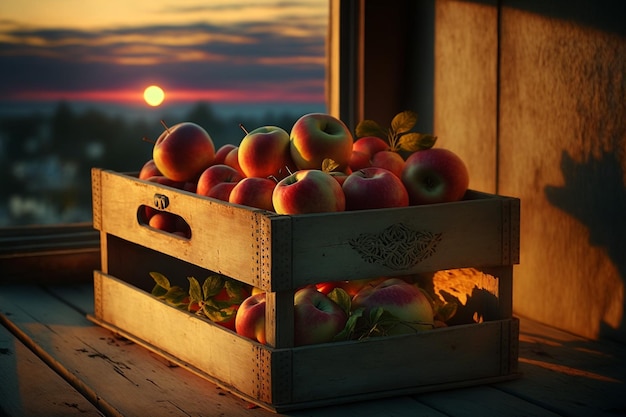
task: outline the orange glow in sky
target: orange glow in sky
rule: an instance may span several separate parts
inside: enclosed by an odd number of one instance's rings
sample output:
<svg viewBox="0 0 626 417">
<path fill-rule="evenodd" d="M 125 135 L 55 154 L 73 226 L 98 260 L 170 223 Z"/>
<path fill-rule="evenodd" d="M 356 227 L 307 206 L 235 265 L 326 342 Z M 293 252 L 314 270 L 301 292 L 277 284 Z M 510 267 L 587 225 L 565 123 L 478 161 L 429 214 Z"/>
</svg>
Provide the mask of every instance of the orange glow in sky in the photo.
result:
<svg viewBox="0 0 626 417">
<path fill-rule="evenodd" d="M 143 90 L 152 83 L 161 86 L 167 91 L 167 103 L 199 100 L 254 103 L 268 101 L 324 103 L 325 51 L 328 5 L 325 0 L 296 0 L 288 2 L 273 0 L 184 0 L 173 2 L 169 0 L 67 0 L 52 3 L 47 0 L 0 1 L 0 42 L 4 45 L 0 53 L 0 89 L 7 100 L 74 100 L 128 103 L 144 103 Z"/>
</svg>

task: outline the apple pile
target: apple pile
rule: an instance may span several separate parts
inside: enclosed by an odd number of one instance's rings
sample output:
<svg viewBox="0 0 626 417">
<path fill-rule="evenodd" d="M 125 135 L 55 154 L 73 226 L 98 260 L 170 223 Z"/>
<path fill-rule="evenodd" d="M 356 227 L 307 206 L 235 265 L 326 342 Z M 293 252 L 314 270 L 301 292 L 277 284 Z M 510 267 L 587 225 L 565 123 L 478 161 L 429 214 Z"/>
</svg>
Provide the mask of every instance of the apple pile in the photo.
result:
<svg viewBox="0 0 626 417">
<path fill-rule="evenodd" d="M 153 158 L 145 163 L 139 174 L 139 178 L 232 203 L 290 215 L 298 214 L 386 208 L 457 201 L 463 198 L 469 183 L 468 171 L 463 161 L 452 151 L 442 148 L 432 148 L 436 140 L 435 136 L 411 132 L 417 120 L 415 113 L 406 110 L 393 117 L 390 129 L 384 129 L 372 120 L 364 120 L 357 126 L 354 136 L 342 121 L 328 114 L 320 113 L 305 114 L 296 121 L 289 132 L 278 126 L 262 126 L 246 133 L 239 145 L 227 144 L 216 150 L 210 135 L 201 127 L 189 121 L 166 128 L 154 144 Z M 158 213 L 154 210 L 145 210 L 143 223 L 189 238 L 190 231 L 167 212 Z M 160 214 L 156 221 L 151 221 L 154 214 Z M 409 155 L 403 158 L 401 151 Z"/>
<path fill-rule="evenodd" d="M 445 326 L 445 322 L 454 315 L 457 306 L 452 303 L 441 303 L 423 290 L 409 277 L 397 278 L 381 278 L 319 283 L 301 288 L 294 293 L 294 346 L 300 346 L 346 340 L 358 340 L 369 337 L 408 334 Z M 262 344 L 266 344 L 266 293 L 258 289 L 219 274 L 209 276 L 202 285 L 193 277 L 188 277 L 189 291 L 170 283 L 166 277 L 156 272 L 150 272 L 155 282 L 152 294 L 173 306 L 208 318 L 215 323 Z"/>
</svg>

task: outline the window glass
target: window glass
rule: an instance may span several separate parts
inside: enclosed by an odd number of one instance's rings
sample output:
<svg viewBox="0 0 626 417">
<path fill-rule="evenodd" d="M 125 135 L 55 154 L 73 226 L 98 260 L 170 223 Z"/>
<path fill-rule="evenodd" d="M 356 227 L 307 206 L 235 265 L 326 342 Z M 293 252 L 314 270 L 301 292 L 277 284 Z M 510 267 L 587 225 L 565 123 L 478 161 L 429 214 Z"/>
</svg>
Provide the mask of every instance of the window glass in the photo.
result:
<svg viewBox="0 0 626 417">
<path fill-rule="evenodd" d="M 307 112 L 326 110 L 324 91 L 325 69 L 325 43 L 329 4 L 323 1 L 219 0 L 204 1 L 184 0 L 65 0 L 52 2 L 45 0 L 0 1 L 0 219 L 0 227 L 19 225 L 73 223 L 91 220 L 90 168 L 95 166 L 120 171 L 137 171 L 152 155 L 152 145 L 143 139 L 154 140 L 163 130 L 160 120 L 170 125 L 183 121 L 193 121 L 203 126 L 213 138 L 216 148 L 227 143 L 238 143 L 243 136 L 240 123 L 248 128 L 274 124 L 288 129 L 295 119 Z M 158 94 L 144 98 L 144 90 L 151 85 L 160 87 L 165 94 L 162 103 Z"/>
</svg>

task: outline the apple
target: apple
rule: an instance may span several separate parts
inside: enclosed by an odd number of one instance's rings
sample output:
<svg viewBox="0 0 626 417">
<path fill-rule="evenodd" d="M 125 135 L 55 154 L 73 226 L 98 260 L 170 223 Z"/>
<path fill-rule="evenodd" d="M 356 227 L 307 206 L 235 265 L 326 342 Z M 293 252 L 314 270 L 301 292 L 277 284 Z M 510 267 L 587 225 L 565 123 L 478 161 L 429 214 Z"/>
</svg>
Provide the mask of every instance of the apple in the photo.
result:
<svg viewBox="0 0 626 417">
<path fill-rule="evenodd" d="M 399 153 L 392 151 L 381 151 L 374 154 L 371 158 L 371 165 L 375 167 L 385 168 L 395 174 L 399 178 L 401 178 L 403 169 L 405 164 L 405 161 Z"/>
<path fill-rule="evenodd" d="M 346 211 L 357 210 L 400 207 L 406 207 L 409 203 L 409 196 L 401 180 L 389 170 L 383 168 L 369 167 L 354 172 L 346 178 L 342 186 L 345 198 Z"/>
<path fill-rule="evenodd" d="M 390 146 L 386 141 L 381 138 L 374 136 L 366 136 L 358 139 L 354 141 L 353 146 L 353 151 L 363 152 L 371 157 L 378 152 L 390 150 Z"/>
<path fill-rule="evenodd" d="M 191 238 L 191 229 L 187 222 L 181 217 L 175 214 L 169 212 L 154 210 L 148 215 L 150 216 L 147 222 L 148 226 L 157 229 L 183 237 L 187 238 Z"/>
<path fill-rule="evenodd" d="M 217 164 L 209 167 L 204 170 L 198 179 L 196 190 L 197 194 L 209 197 L 215 187 L 221 184 L 232 184 L 232 186 L 221 186 L 220 188 L 225 189 L 229 188 L 229 194 L 235 184 L 244 178 L 242 174 L 232 167 L 224 164 Z M 228 202 L 228 197 L 224 200 Z"/>
<path fill-rule="evenodd" d="M 355 295 L 352 300 L 352 309 L 364 308 L 364 317 L 368 317 L 371 310 L 379 307 L 397 318 L 399 322 L 389 327 L 386 334 L 390 335 L 412 333 L 416 331 L 427 330 L 434 328 L 434 313 L 429 298 L 416 286 L 398 278 L 389 278 L 374 287 L 366 286 Z"/>
<path fill-rule="evenodd" d="M 282 128 L 275 126 L 264 126 L 253 130 L 246 134 L 239 145 L 238 158 L 239 166 L 246 177 L 259 177 L 266 178 L 272 176 L 280 180 L 296 170 L 295 169 L 290 152 L 290 138 L 288 133 Z"/>
<path fill-rule="evenodd" d="M 233 144 L 225 144 L 220 147 L 216 151 L 214 160 L 213 164 L 225 164 L 225 159 L 229 152 L 236 148 L 237 148 L 237 146 Z"/>
<path fill-rule="evenodd" d="M 312 169 L 313 170 L 300 170 L 281 180 L 276 186 L 273 192 L 272 200 L 275 211 L 279 214 L 295 214 L 345 211 L 345 197 L 341 186 L 337 180 L 332 176 L 324 171 Z"/>
<path fill-rule="evenodd" d="M 440 148 L 431 148 L 424 150 L 416 151 L 407 158 L 401 177 L 403 183 L 408 192 L 411 205 L 428 204 L 450 202 L 461 200 L 468 188 L 469 182 L 469 175 L 466 165 L 458 155 L 448 149 Z"/>
<path fill-rule="evenodd" d="M 315 284 L 316 289 L 321 292 L 325 294 L 330 293 L 333 289 L 337 288 L 341 288 L 345 291 L 352 297 L 362 289 L 368 286 L 375 286 L 388 278 L 382 277 L 378 278 L 370 278 L 353 280 L 339 281 L 331 281 Z"/>
<path fill-rule="evenodd" d="M 329 172 L 329 176 L 330 175 L 337 180 L 337 181 L 340 185 L 344 185 L 343 184 L 349 175 L 347 172 L 337 171 L 333 171 Z"/>
<path fill-rule="evenodd" d="M 231 191 L 229 198 L 229 202 L 271 211 L 274 211 L 274 207 L 272 201 L 273 191 L 277 184 L 276 181 L 268 178 L 254 177 L 247 177 L 238 182 Z"/>
<path fill-rule="evenodd" d="M 265 318 L 266 310 L 266 296 L 265 292 L 260 292 L 246 298 L 241 304 L 236 312 L 235 321 L 235 331 L 242 336 L 257 341 L 262 344 L 266 344 Z"/>
<path fill-rule="evenodd" d="M 157 229 L 171 233 L 177 230 L 176 217 L 172 213 L 160 211 L 152 214 L 148 221 L 149 226 Z"/>
<path fill-rule="evenodd" d="M 215 147 L 210 135 L 200 126 L 191 122 L 182 122 L 166 129 L 159 137 L 155 143 L 153 150 L 153 159 L 159 171 L 165 176 L 175 181 L 193 181 L 209 166 L 213 163 L 215 156 Z"/>
<path fill-rule="evenodd" d="M 353 137 L 347 126 L 340 120 L 328 114 L 320 113 L 309 113 L 300 117 L 293 125 L 290 135 L 290 152 L 296 167 L 301 170 L 310 169 L 321 169 L 324 159 L 331 159 L 338 164 L 340 170 L 348 166 L 352 155 Z"/>
<path fill-rule="evenodd" d="M 353 171 L 372 166 L 371 159 L 370 155 L 366 153 L 361 151 L 357 151 L 353 150 L 351 156 L 349 164 L 350 169 Z"/>
<path fill-rule="evenodd" d="M 231 150 L 226 156 L 224 160 L 224 164 L 229 166 L 235 169 L 239 172 L 240 172 L 243 178 L 245 175 L 242 170 L 239 163 L 238 158 L 238 154 L 239 148 L 237 145 L 235 148 L 231 149 Z"/>
<path fill-rule="evenodd" d="M 151 177 L 157 176 L 161 176 L 163 175 L 158 169 L 153 159 L 150 159 L 143 165 L 138 175 L 139 180 L 140 179 L 147 179 Z"/>
<path fill-rule="evenodd" d="M 307 287 L 297 290 L 294 296 L 294 345 L 298 346 L 330 342 L 340 332 L 344 329 L 347 321 L 347 315 L 341 307 L 324 294 L 311 287 Z"/>
<path fill-rule="evenodd" d="M 156 175 L 145 179 L 148 181 L 175 188 L 191 192 L 196 192 L 196 183 L 192 181 L 176 181 L 162 175 Z"/>
</svg>

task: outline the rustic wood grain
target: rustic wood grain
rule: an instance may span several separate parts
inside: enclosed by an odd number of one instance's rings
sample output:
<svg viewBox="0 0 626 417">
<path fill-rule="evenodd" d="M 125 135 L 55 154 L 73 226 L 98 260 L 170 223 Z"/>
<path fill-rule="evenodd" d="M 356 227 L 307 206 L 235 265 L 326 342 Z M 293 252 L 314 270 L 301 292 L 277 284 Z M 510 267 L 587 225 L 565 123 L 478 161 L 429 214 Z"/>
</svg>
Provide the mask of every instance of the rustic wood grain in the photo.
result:
<svg viewBox="0 0 626 417">
<path fill-rule="evenodd" d="M 53 417 L 80 416 L 89 417 L 102 415 L 94 406 L 57 374 L 4 327 L 0 326 L 0 386 L 0 415 L 28 417 L 45 416 Z"/>
<path fill-rule="evenodd" d="M 438 138 L 436 146 L 447 148 L 458 154 L 467 163 L 470 176 L 470 187 L 481 191 L 497 192 L 497 119 L 498 21 L 497 2 L 492 0 L 479 2 L 438 0 L 435 4 L 434 73 L 434 133 Z"/>
<path fill-rule="evenodd" d="M 521 314 L 591 338 L 610 335 L 626 340 L 625 297 L 626 265 L 626 223 L 623 215 L 626 210 L 626 117 L 626 36 L 614 32 L 610 22 L 626 18 L 625 8 L 616 2 L 595 3 L 584 1 L 573 4 L 562 2 L 547 8 L 542 1 L 505 1 L 501 12 L 500 63 L 499 178 L 498 191 L 520 197 L 522 202 L 521 253 L 522 262 L 516 270 L 514 285 L 515 308 Z"/>
</svg>

